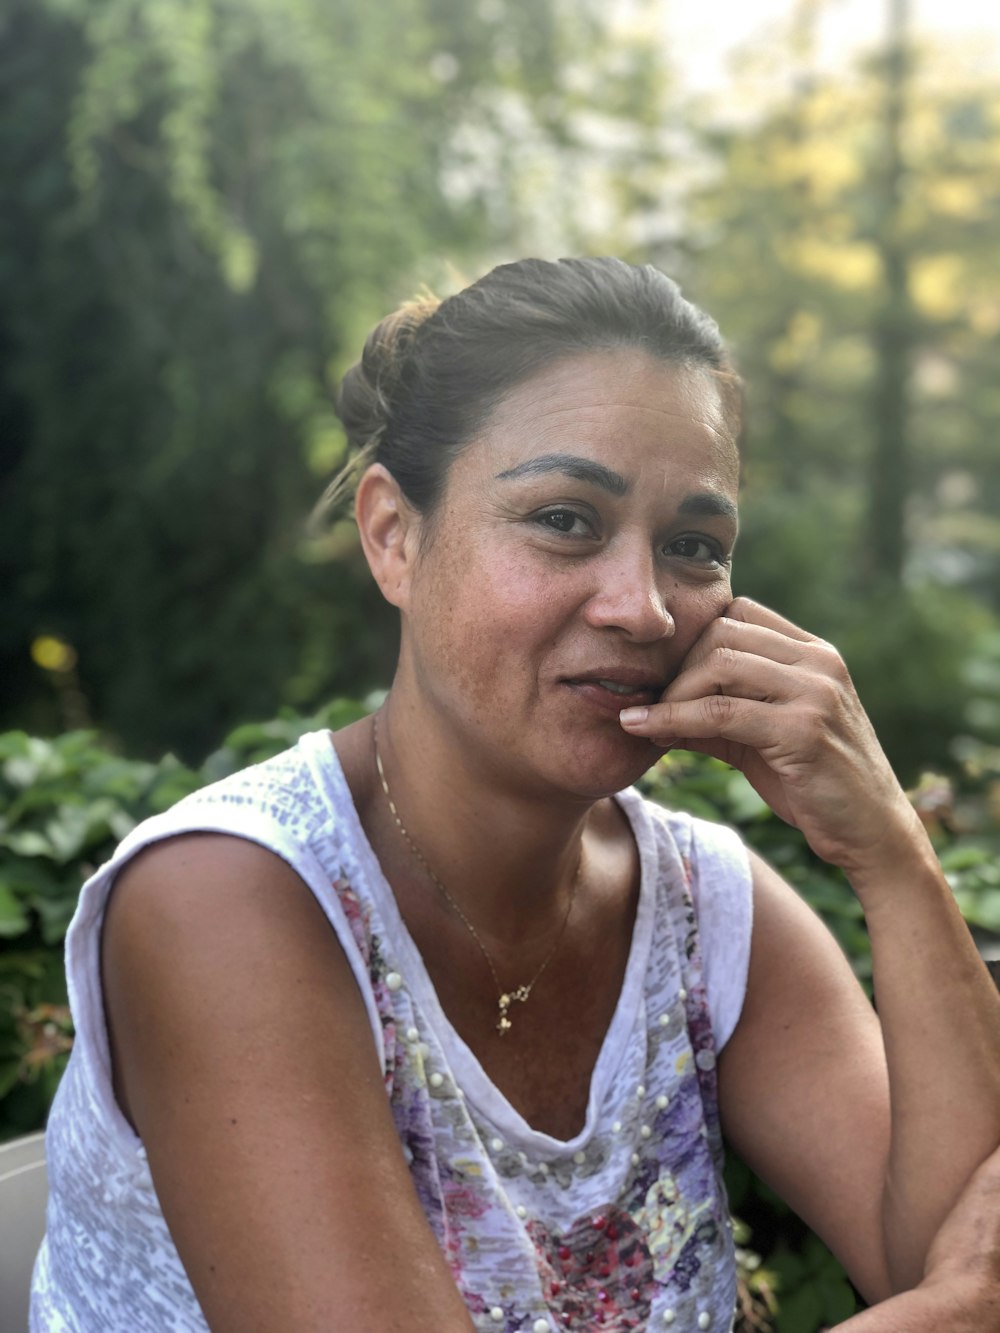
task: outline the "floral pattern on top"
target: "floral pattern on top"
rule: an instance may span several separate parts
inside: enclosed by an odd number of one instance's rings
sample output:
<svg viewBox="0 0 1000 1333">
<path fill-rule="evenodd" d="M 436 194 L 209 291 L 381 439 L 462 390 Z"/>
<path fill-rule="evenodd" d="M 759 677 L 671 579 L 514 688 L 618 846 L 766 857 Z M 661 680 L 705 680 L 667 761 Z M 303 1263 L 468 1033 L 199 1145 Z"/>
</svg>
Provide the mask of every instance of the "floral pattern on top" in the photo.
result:
<svg viewBox="0 0 1000 1333">
<path fill-rule="evenodd" d="M 671 1328 L 674 1333 L 730 1333 L 735 1301 L 735 1257 L 724 1191 L 713 1034 L 700 922 L 710 922 L 715 975 L 712 1005 L 727 997 L 727 1024 L 734 1022 L 749 952 L 750 880 L 746 855 L 734 833 L 688 816 L 670 814 L 627 791 L 617 797 L 636 835 L 642 868 L 639 909 L 622 993 L 594 1071 L 586 1126 L 567 1143 L 535 1131 L 516 1114 L 448 1023 L 357 817 L 328 733 L 313 733 L 294 749 L 206 788 L 137 828 L 84 887 L 67 940 L 67 974 L 77 1039 L 47 1126 L 50 1212 L 33 1282 L 31 1333 L 73 1329 L 85 1333 L 209 1333 L 159 1206 L 144 1149 L 115 1104 L 100 987 L 100 931 L 108 893 L 123 863 L 157 839 L 201 829 L 253 840 L 286 860 L 312 891 L 340 942 L 364 1000 L 383 1067 L 390 1110 L 413 1186 L 477 1330 L 510 1333 Z"/>
<path fill-rule="evenodd" d="M 368 967 L 385 1032 L 406 1033 L 385 1059 L 395 1070 L 390 1103 L 416 1191 L 478 1329 L 628 1330 L 646 1328 L 652 1318 L 669 1310 L 677 1330 L 730 1329 L 734 1302 L 733 1248 L 723 1187 L 714 1040 L 702 973 L 691 859 L 676 857 L 676 879 L 663 885 L 664 909 L 657 913 L 650 972 L 662 972 L 663 985 L 646 990 L 645 1011 L 654 1015 L 634 1042 L 638 1080 L 610 1088 L 600 1130 L 573 1151 L 529 1153 L 530 1129 L 522 1147 L 456 1081 L 448 1059 L 449 1034 L 436 1028 L 396 969 L 392 947 L 378 938 L 379 913 L 368 910 L 346 878 L 334 884 Z M 392 989 L 385 980 L 391 969 L 402 984 Z"/>
<path fill-rule="evenodd" d="M 550 1309 L 558 1310 L 560 1326 L 569 1329 L 593 1329 L 620 1330 L 646 1327 L 656 1286 L 651 1255 L 643 1229 L 622 1208 L 610 1207 L 604 1212 L 578 1220 L 566 1235 L 550 1234 L 544 1223 L 533 1221 L 526 1225 L 538 1254 L 543 1293 Z"/>
</svg>

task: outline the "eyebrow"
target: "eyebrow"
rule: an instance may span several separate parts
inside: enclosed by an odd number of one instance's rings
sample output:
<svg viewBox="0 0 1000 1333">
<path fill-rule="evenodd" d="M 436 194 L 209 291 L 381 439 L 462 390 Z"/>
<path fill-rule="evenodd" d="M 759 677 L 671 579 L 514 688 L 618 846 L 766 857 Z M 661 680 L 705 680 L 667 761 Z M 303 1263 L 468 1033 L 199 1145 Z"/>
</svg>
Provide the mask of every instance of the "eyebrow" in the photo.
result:
<svg viewBox="0 0 1000 1333">
<path fill-rule="evenodd" d="M 584 482 L 594 484 L 618 497 L 628 495 L 633 486 L 624 476 L 605 466 L 587 458 L 565 453 L 550 453 L 534 457 L 498 474 L 497 479 L 507 480 L 538 476 L 558 472 Z M 678 512 L 695 516 L 722 516 L 738 520 L 738 507 L 726 496 L 717 492 L 700 492 L 687 496 L 678 507 Z"/>
<path fill-rule="evenodd" d="M 517 479 L 542 475 L 554 472 L 562 473 L 580 481 L 591 483 L 617 496 L 625 496 L 631 489 L 631 485 L 622 475 L 603 465 L 585 458 L 565 453 L 550 453 L 537 456 L 498 474 L 497 479 Z"/>
<path fill-rule="evenodd" d="M 738 508 L 728 497 L 716 492 L 693 493 L 684 499 L 677 508 L 679 513 L 697 516 L 722 516 L 738 520 Z"/>
</svg>

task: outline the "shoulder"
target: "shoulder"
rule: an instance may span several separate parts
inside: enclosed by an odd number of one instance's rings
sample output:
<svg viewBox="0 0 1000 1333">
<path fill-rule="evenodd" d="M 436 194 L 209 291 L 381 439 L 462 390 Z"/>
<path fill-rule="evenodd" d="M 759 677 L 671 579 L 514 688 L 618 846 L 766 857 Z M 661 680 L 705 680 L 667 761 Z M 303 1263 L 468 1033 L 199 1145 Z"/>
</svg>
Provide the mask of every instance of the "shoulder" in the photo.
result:
<svg viewBox="0 0 1000 1333">
<path fill-rule="evenodd" d="M 110 890 L 105 932 L 112 930 L 111 917 L 121 917 L 127 903 L 140 910 L 138 919 L 164 925 L 167 918 L 176 917 L 181 924 L 193 915 L 228 914 L 238 905 L 250 912 L 263 909 L 276 890 L 294 897 L 303 881 L 290 864 L 265 845 L 224 832 L 195 828 L 143 845 L 122 866 Z"/>
<path fill-rule="evenodd" d="M 116 877 L 109 896 L 102 933 L 103 973 L 120 964 L 134 976 L 136 985 L 156 979 L 176 992 L 180 1001 L 190 992 L 177 982 L 186 963 L 204 967 L 206 981 L 226 983 L 226 972 L 246 971 L 246 961 L 252 957 L 276 966 L 285 954 L 309 946 L 323 920 L 321 907 L 293 867 L 260 843 L 209 831 L 191 831 L 145 846 L 132 857 Z"/>
<path fill-rule="evenodd" d="M 297 746 L 264 762 L 233 773 L 190 794 L 165 811 L 142 821 L 123 838 L 111 858 L 92 874 L 83 887 L 67 937 L 67 962 L 72 992 L 74 969 L 94 962 L 79 956 L 100 929 L 109 893 L 131 863 L 141 855 L 145 861 L 157 845 L 167 850 L 176 839 L 195 834 L 229 835 L 230 844 L 242 839 L 285 861 L 317 892 L 329 881 L 330 865 L 320 865 L 320 852 L 327 861 L 337 857 L 338 843 L 350 822 L 342 817 L 337 783 L 338 769 L 328 733 L 316 733 L 303 737 Z M 155 862 L 170 861 L 177 853 L 166 850 Z M 195 853 L 190 848 L 183 854 L 188 862 Z"/>
<path fill-rule="evenodd" d="M 230 843 L 240 839 L 282 859 L 315 889 L 328 881 L 343 852 L 353 848 L 355 823 L 350 817 L 350 795 L 339 769 L 329 733 L 319 732 L 303 736 L 296 746 L 262 762 L 234 772 L 191 793 L 164 812 L 145 819 L 126 835 L 110 860 L 85 884 L 78 912 L 80 923 L 102 912 L 104 900 L 111 887 L 138 856 L 148 862 L 153 848 L 162 844 L 168 862 L 175 854 L 167 849 L 177 840 L 200 834 L 230 835 Z M 187 861 L 196 853 L 189 847 L 184 854 Z M 246 858 L 245 849 L 237 854 Z"/>
<path fill-rule="evenodd" d="M 668 921 L 676 938 L 683 939 L 686 953 L 700 956 L 716 1046 L 720 1051 L 732 1033 L 743 1009 L 749 966 L 754 915 L 752 871 L 748 851 L 739 835 L 727 826 L 683 812 L 671 811 L 633 791 L 621 794 L 640 849 L 644 872 L 656 876 L 658 916 Z"/>
<path fill-rule="evenodd" d="M 100 987 L 102 942 L 116 949 L 124 938 L 129 956 L 169 938 L 179 941 L 199 932 L 234 942 L 240 932 L 255 933 L 270 921 L 281 940 L 292 942 L 303 920 L 324 926 L 320 934 L 339 940 L 366 1000 L 374 1033 L 381 1029 L 367 983 L 368 970 L 359 934 L 363 923 L 347 919 L 339 890 L 342 880 L 360 884 L 358 826 L 328 732 L 304 737 L 295 748 L 209 785 L 132 829 L 112 856 L 84 885 L 66 941 L 67 981 L 81 1052 L 98 1052 L 92 1070 L 100 1082 L 105 1036 Z"/>
<path fill-rule="evenodd" d="M 273 757 L 230 774 L 196 791 L 176 804 L 164 818 L 179 825 L 201 823 L 263 825 L 282 830 L 284 838 L 306 842 L 320 829 L 329 829 L 349 796 L 342 782 L 329 732 L 317 732 L 304 735 L 295 746 Z"/>
<path fill-rule="evenodd" d="M 628 816 L 642 851 L 644 841 L 663 858 L 677 858 L 696 901 L 728 891 L 749 899 L 752 888 L 752 870 L 749 852 L 738 832 L 727 825 L 682 811 L 672 810 L 630 788 L 618 796 Z"/>
<path fill-rule="evenodd" d="M 357 822 L 350 817 L 350 798 L 327 732 L 305 736 L 296 747 L 219 780 L 185 798 L 164 814 L 139 825 L 120 847 L 97 887 L 105 914 L 101 929 L 103 957 L 139 958 L 147 950 L 162 958 L 167 940 L 195 961 L 204 943 L 217 950 L 220 971 L 229 957 L 245 960 L 260 953 L 275 965 L 281 951 L 315 950 L 317 937 L 348 949 L 360 980 L 364 973 L 338 893 L 346 857 L 350 864 Z"/>
<path fill-rule="evenodd" d="M 119 1101 L 136 1124 L 135 1070 L 153 1053 L 168 1062 L 180 1048 L 189 1051 L 186 1076 L 197 1077 L 198 1035 L 221 1032 L 249 1059 L 265 1032 L 289 1043 L 293 1028 L 311 1012 L 310 998 L 322 991 L 343 1016 L 349 1013 L 359 1032 L 369 1028 L 361 995 L 346 955 L 317 898 L 292 865 L 264 845 L 225 834 L 192 831 L 143 848 L 123 867 L 109 894 L 100 939 L 100 973 Z"/>
</svg>

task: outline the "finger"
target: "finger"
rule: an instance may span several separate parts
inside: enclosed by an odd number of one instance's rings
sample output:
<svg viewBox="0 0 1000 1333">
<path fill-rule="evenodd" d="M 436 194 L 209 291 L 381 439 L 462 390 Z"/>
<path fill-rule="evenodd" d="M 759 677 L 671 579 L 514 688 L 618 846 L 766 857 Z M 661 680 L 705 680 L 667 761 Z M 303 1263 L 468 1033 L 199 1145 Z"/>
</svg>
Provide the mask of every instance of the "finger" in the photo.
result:
<svg viewBox="0 0 1000 1333">
<path fill-rule="evenodd" d="M 817 641 L 817 636 L 809 633 L 769 608 L 749 598 L 741 596 L 736 598 L 725 611 L 726 618 L 769 628 L 789 638 L 808 643 Z"/>
<path fill-rule="evenodd" d="M 789 665 L 754 654 L 726 648 L 716 648 L 699 664 L 684 668 L 665 691 L 662 701 L 676 703 L 695 700 L 714 694 L 721 694 L 767 702 L 786 702 L 802 696 L 814 682 L 813 676 L 800 670 L 797 665 Z"/>
<path fill-rule="evenodd" d="M 715 738 L 696 739 L 692 738 L 682 738 L 671 749 L 699 753 L 721 760 L 734 768 L 741 768 L 743 758 L 746 753 L 746 747 L 727 740 Z"/>
<path fill-rule="evenodd" d="M 711 694 L 695 700 L 676 702 L 668 701 L 646 707 L 626 708 L 620 714 L 620 723 L 629 733 L 655 740 L 658 745 L 676 744 L 681 737 L 688 741 L 715 738 L 738 742 L 756 749 L 773 742 L 775 737 L 775 716 L 779 705 L 722 694 Z"/>
<path fill-rule="evenodd" d="M 752 625 L 749 621 L 731 620 L 724 616 L 712 622 L 696 641 L 681 665 L 675 681 L 692 668 L 705 663 L 718 653 L 739 653 L 743 655 L 759 657 L 794 667 L 812 659 L 821 640 L 804 641 L 800 639 L 793 639 L 763 625 Z"/>
</svg>

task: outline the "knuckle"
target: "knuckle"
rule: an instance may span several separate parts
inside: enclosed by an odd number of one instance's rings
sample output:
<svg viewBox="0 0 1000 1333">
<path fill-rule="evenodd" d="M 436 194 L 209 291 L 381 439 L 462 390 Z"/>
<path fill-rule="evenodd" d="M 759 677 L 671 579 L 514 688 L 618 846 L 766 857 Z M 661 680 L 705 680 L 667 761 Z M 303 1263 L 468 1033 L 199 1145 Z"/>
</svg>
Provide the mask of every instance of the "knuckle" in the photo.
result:
<svg viewBox="0 0 1000 1333">
<path fill-rule="evenodd" d="M 826 719 L 836 710 L 840 707 L 842 696 L 842 688 L 840 682 L 824 675 L 815 682 L 815 699 L 814 710 L 817 720 Z"/>
<path fill-rule="evenodd" d="M 754 605 L 753 600 L 745 596 L 737 596 L 730 604 L 726 612 L 727 617 L 741 621 L 745 619 L 747 614 Z"/>
<path fill-rule="evenodd" d="M 829 718 L 829 710 L 815 702 L 800 710 L 799 729 L 803 737 L 816 738 L 822 735 L 828 730 Z"/>
<path fill-rule="evenodd" d="M 704 649 L 709 652 L 718 646 L 720 640 L 726 632 L 729 622 L 722 616 L 714 620 L 702 631 L 699 640 Z"/>
<path fill-rule="evenodd" d="M 727 645 L 720 645 L 714 652 L 716 663 L 718 667 L 728 674 L 737 664 L 738 658 L 738 651 Z"/>
<path fill-rule="evenodd" d="M 730 696 L 715 694 L 707 697 L 705 703 L 706 712 L 710 721 L 716 724 L 723 724 L 732 719 L 735 709 L 735 702 Z"/>
<path fill-rule="evenodd" d="M 801 709 L 799 721 L 799 733 L 804 744 L 824 752 L 837 747 L 838 739 L 842 732 L 841 712 L 837 695 L 833 691 L 829 697 L 814 698 Z"/>
<path fill-rule="evenodd" d="M 814 652 L 826 672 L 838 680 L 846 680 L 848 676 L 847 667 L 841 654 L 833 644 L 826 640 L 818 639 L 813 644 Z"/>
<path fill-rule="evenodd" d="M 703 666 L 713 684 L 717 685 L 729 682 L 732 678 L 738 659 L 739 654 L 735 649 L 724 643 L 717 643 L 707 654 L 703 662 Z"/>
</svg>

